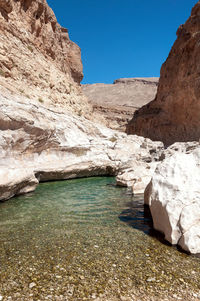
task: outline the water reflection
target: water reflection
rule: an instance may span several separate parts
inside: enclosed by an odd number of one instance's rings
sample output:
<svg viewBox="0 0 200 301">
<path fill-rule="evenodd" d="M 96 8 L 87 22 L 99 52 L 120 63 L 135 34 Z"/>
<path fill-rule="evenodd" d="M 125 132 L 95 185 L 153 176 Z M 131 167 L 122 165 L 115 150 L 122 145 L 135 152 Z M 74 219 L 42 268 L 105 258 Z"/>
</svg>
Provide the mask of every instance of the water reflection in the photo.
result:
<svg viewBox="0 0 200 301">
<path fill-rule="evenodd" d="M 145 234 L 155 238 L 160 242 L 168 246 L 172 246 L 171 245 L 168 241 L 166 241 L 163 234 L 153 228 L 153 221 L 151 213 L 149 206 L 145 205 L 144 204 L 144 199 L 143 195 L 136 195 L 132 197 L 132 201 L 128 203 L 127 204 L 127 209 L 123 210 L 119 216 L 119 219 L 124 222 L 131 227 L 135 228 L 133 229 L 139 230 L 145 233 Z M 183 252 L 184 251 L 179 248 L 179 251 Z"/>
<path fill-rule="evenodd" d="M 148 206 L 144 206 L 144 202 L 142 196 L 135 199 L 134 199 L 129 203 L 127 204 L 128 208 L 122 211 L 120 215 L 119 214 L 119 219 L 135 229 L 143 231 L 145 234 L 152 235 L 154 231 L 153 230 L 153 224 L 151 214 Z"/>
</svg>

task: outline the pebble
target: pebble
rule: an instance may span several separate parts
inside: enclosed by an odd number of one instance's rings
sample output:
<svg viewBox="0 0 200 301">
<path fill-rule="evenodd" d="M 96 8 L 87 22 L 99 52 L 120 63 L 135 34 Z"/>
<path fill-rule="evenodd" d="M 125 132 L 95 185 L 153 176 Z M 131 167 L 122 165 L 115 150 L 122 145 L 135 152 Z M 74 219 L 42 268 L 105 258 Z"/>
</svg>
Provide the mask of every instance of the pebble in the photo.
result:
<svg viewBox="0 0 200 301">
<path fill-rule="evenodd" d="M 36 286 L 36 283 L 33 282 L 29 284 L 29 288 L 31 289 Z"/>
<path fill-rule="evenodd" d="M 0 300 L 3 300 L 3 296 L 1 294 L 0 296 Z"/>
<path fill-rule="evenodd" d="M 154 277 L 150 278 L 149 278 L 145 281 L 150 282 L 156 281 L 156 278 Z"/>
<path fill-rule="evenodd" d="M 178 300 L 182 300 L 182 298 L 177 296 L 176 294 L 173 294 L 173 298 L 176 298 Z"/>
</svg>

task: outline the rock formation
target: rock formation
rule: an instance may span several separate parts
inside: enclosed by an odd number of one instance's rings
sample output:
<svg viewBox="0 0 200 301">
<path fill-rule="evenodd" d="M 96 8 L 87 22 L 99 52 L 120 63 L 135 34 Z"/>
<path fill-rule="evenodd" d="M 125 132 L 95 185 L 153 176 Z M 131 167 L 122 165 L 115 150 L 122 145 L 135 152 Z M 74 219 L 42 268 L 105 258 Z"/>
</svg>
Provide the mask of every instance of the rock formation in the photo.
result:
<svg viewBox="0 0 200 301">
<path fill-rule="evenodd" d="M 153 178 L 146 191 L 146 201 L 151 207 L 155 228 L 165 233 L 168 240 L 173 243 L 179 243 L 183 249 L 193 253 L 199 252 L 199 188 L 198 184 L 199 174 L 199 145 L 184 143 L 172 146 L 165 150 L 162 142 L 153 142 L 149 139 L 112 130 L 86 119 L 87 115 L 92 115 L 91 106 L 81 91 L 82 67 L 79 47 L 69 40 L 67 30 L 58 25 L 55 17 L 45 0 L 0 0 L 0 164 L 0 201 L 6 200 L 16 195 L 34 191 L 40 181 L 56 180 L 101 175 L 117 175 L 117 183 L 121 185 L 132 186 L 134 193 L 142 192 L 153 174 Z M 190 122 L 188 128 L 184 127 L 185 135 L 196 129 L 198 135 L 197 118 L 199 111 L 197 75 L 198 64 L 193 65 L 193 60 L 198 57 L 197 46 L 200 4 L 193 9 L 192 17 L 178 33 L 179 37 L 168 60 L 175 69 L 174 73 L 178 77 L 164 81 L 168 66 L 163 68 L 157 99 L 163 93 L 163 109 L 171 111 L 176 115 L 181 103 L 180 116 L 175 118 L 177 123 L 185 120 L 190 121 L 193 113 L 194 123 Z M 101 115 L 104 106 L 110 112 L 114 110 L 123 112 L 127 105 L 135 110 L 135 106 L 139 106 L 148 101 L 156 89 L 156 79 L 120 79 L 104 89 L 98 101 L 93 96 L 91 101 L 97 101 Z M 110 126 L 122 128 L 126 119 L 119 114 L 119 118 L 110 113 L 104 116 Z M 187 61 L 192 64 L 187 76 L 191 81 L 189 85 L 185 78 L 186 53 L 188 53 Z M 177 106 L 171 102 L 175 88 L 181 89 L 177 95 Z M 185 149 L 192 154 L 172 155 Z M 157 110 L 158 121 L 166 118 Z M 104 97 L 107 88 L 111 91 L 108 98 Z M 170 82 L 171 88 L 168 98 L 167 91 Z M 190 105 L 185 119 L 185 113 L 189 101 Z M 82 89 L 96 89 L 97 85 Z M 173 140 L 173 132 L 166 144 Z M 177 59 L 182 51 L 179 64 Z M 157 211 L 163 219 L 160 221 Z M 134 95 L 134 102 L 129 91 Z M 182 101 L 183 92 L 186 98 Z M 182 126 L 177 129 L 181 133 Z M 158 164 L 164 159 L 163 165 Z M 182 69 L 177 68 L 182 63 Z M 121 95 L 126 91 L 126 97 Z M 117 119 L 117 125 L 112 123 Z M 196 55 L 190 57 L 191 52 Z M 156 99 L 149 107 L 154 105 Z M 197 146 L 198 150 L 192 150 Z"/>
<path fill-rule="evenodd" d="M 0 0 L 0 128 L 0 199 L 4 200 L 18 194 L 29 192 L 34 190 L 40 181 L 75 178 L 77 177 L 123 173 L 129 168 L 143 162 L 152 162 L 151 149 L 156 147 L 147 139 L 121 134 L 87 121 L 83 116 L 91 115 L 92 110 L 81 90 L 80 84 L 83 74 L 79 47 L 69 40 L 68 32 L 58 24 L 55 15 L 44 0 L 8 0 L 4 1 Z M 134 91 L 140 85 L 151 87 L 155 90 L 154 80 L 130 80 L 123 79 L 114 85 L 123 90 L 126 84 L 130 90 L 130 84 L 134 81 Z M 163 148 L 162 143 L 158 143 L 159 148 Z"/>
<path fill-rule="evenodd" d="M 162 66 L 157 95 L 155 100 L 136 111 L 133 118 L 129 123 L 127 127 L 127 133 L 140 135 L 151 138 L 149 139 L 163 141 L 167 146 L 178 141 L 189 141 L 198 140 L 200 136 L 200 85 L 199 68 L 200 54 L 199 50 L 200 30 L 200 2 L 198 2 L 193 9 L 190 17 L 185 24 L 180 26 L 177 32 L 177 39 L 174 44 L 166 61 Z"/>
<path fill-rule="evenodd" d="M 166 240 L 173 244 L 177 244 L 186 251 L 192 253 L 200 253 L 200 187 L 199 183 L 200 173 L 200 147 L 199 143 L 197 143 L 188 148 L 186 152 L 177 152 L 171 156 L 166 158 L 163 162 L 158 165 L 154 173 L 151 181 L 147 187 L 145 193 L 145 203 L 149 205 L 153 219 L 154 228 L 164 233 Z"/>
<path fill-rule="evenodd" d="M 88 98 L 96 114 L 104 117 L 105 121 L 105 125 L 111 128 L 116 130 L 125 131 L 126 125 L 132 117 L 134 112 L 140 107 L 154 99 L 157 90 L 158 78 L 123 78 L 115 80 L 113 84 L 102 84 L 104 83 L 82 85 L 82 89 L 84 93 Z"/>
<path fill-rule="evenodd" d="M 117 132 L 87 120 L 83 117 L 72 115 L 62 107 L 57 109 L 52 105 L 47 106 L 22 96 L 17 96 L 12 94 L 5 89 L 0 88 L 0 184 L 0 200 L 5 200 L 15 195 L 33 191 L 36 187 L 39 181 L 43 181 L 102 175 L 115 175 L 139 164 L 144 164 L 154 162 L 157 158 L 151 155 L 156 150 L 163 151 L 163 144 L 159 142 L 155 143 L 148 139 Z"/>
<path fill-rule="evenodd" d="M 5 87 L 15 94 L 19 94 L 46 104 L 51 103 L 63 105 L 70 110 L 79 114 L 86 114 L 91 112 L 91 108 L 81 91 L 80 82 L 83 78 L 81 57 L 80 49 L 77 45 L 70 41 L 67 29 L 63 28 L 58 24 L 55 16 L 51 8 L 47 5 L 46 0 L 0 0 L 0 85 Z"/>
</svg>

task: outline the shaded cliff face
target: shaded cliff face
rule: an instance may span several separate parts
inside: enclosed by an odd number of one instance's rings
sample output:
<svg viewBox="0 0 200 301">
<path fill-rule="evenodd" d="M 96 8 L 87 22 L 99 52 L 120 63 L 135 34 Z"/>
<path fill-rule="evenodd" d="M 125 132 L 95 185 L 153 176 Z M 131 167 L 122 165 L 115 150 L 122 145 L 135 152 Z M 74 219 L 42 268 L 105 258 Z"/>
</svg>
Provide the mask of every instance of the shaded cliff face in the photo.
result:
<svg viewBox="0 0 200 301">
<path fill-rule="evenodd" d="M 187 141 L 198 140 L 200 136 L 200 53 L 199 49 L 200 41 L 200 3 L 199 1 L 193 9 L 190 17 L 185 24 L 180 26 L 177 32 L 177 39 L 174 44 L 166 61 L 161 68 L 161 75 L 159 83 L 157 96 L 154 101 L 144 106 L 135 113 L 133 118 L 127 126 L 127 133 L 132 133 L 148 137 L 154 140 L 162 140 L 167 146 L 177 141 Z"/>
<path fill-rule="evenodd" d="M 82 89 L 84 93 L 88 98 L 90 102 L 93 106 L 95 114 L 98 115 L 103 116 L 105 121 L 106 126 L 116 130 L 125 131 L 126 125 L 130 119 L 131 120 L 134 113 L 138 108 L 154 99 L 157 90 L 158 78 L 123 78 L 115 80 L 113 84 L 102 84 L 104 83 L 82 85 Z"/>
<path fill-rule="evenodd" d="M 79 84 L 83 77 L 80 47 L 73 43 L 69 38 L 67 29 L 63 28 L 59 25 L 53 12 L 47 4 L 46 0 L 0 0 L 0 84 L 8 88 L 14 92 L 17 92 L 29 97 L 37 99 L 41 102 L 52 102 L 66 105 L 73 110 L 80 112 L 86 106 L 87 111 L 89 107 L 86 98 L 83 97 Z"/>
</svg>

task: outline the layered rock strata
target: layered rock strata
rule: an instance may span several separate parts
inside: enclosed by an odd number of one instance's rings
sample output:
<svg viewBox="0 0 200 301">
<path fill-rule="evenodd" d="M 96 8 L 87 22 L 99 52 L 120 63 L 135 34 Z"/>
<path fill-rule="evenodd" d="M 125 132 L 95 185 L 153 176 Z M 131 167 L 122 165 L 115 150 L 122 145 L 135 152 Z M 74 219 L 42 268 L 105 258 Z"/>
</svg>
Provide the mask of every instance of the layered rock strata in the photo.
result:
<svg viewBox="0 0 200 301">
<path fill-rule="evenodd" d="M 68 30 L 59 25 L 53 12 L 47 4 L 46 0 L 20 0 L 16 1 L 12 0 L 0 0 L 0 85 L 6 87 L 13 93 L 25 96 L 30 99 L 34 99 L 41 103 L 51 103 L 65 106 L 71 111 L 80 115 L 85 114 L 91 115 L 91 107 L 88 103 L 87 99 L 83 95 L 80 86 L 80 82 L 83 78 L 80 48 L 69 39 Z"/>
<path fill-rule="evenodd" d="M 158 78 L 123 78 L 115 80 L 113 84 L 102 84 L 104 83 L 82 85 L 82 89 L 84 93 L 88 98 L 90 102 L 93 107 L 94 112 L 98 115 L 103 116 L 105 125 L 111 128 L 116 130 L 125 131 L 126 126 L 128 122 L 132 119 L 133 113 L 140 107 L 154 99 L 157 90 Z"/>
<path fill-rule="evenodd" d="M 157 167 L 150 182 L 145 191 L 145 203 L 149 205 L 153 219 L 154 228 L 164 233 L 166 240 L 173 244 L 177 244 L 185 251 L 195 254 L 200 253 L 200 187 L 199 183 L 200 173 L 200 146 L 198 143 L 191 148 L 188 148 L 185 153 L 179 151 L 168 157 L 161 163 Z"/>
<path fill-rule="evenodd" d="M 157 144 L 153 143 L 148 139 L 141 137 L 127 135 L 93 123 L 82 117 L 70 114 L 62 108 L 60 109 L 53 106 L 48 107 L 37 102 L 21 96 L 15 96 L 1 87 L 0 92 L 0 187 L 0 200 L 5 200 L 15 195 L 32 191 L 35 189 L 39 181 L 44 181 L 66 179 L 81 177 L 104 175 L 115 175 L 139 164 L 144 164 L 152 162 L 156 160 L 152 155 L 156 148 L 161 152 L 163 148 L 163 144 L 158 142 Z"/>
<path fill-rule="evenodd" d="M 198 140 L 200 136 L 200 87 L 199 68 L 200 54 L 199 50 L 200 32 L 200 2 L 198 2 L 193 9 L 190 17 L 185 24 L 180 26 L 177 32 L 177 39 L 174 44 L 166 61 L 162 66 L 157 95 L 155 100 L 136 111 L 133 118 L 129 123 L 127 127 L 127 133 L 140 135 L 151 138 L 149 139 L 163 141 L 167 146 L 178 141 L 189 141 Z"/>
</svg>

